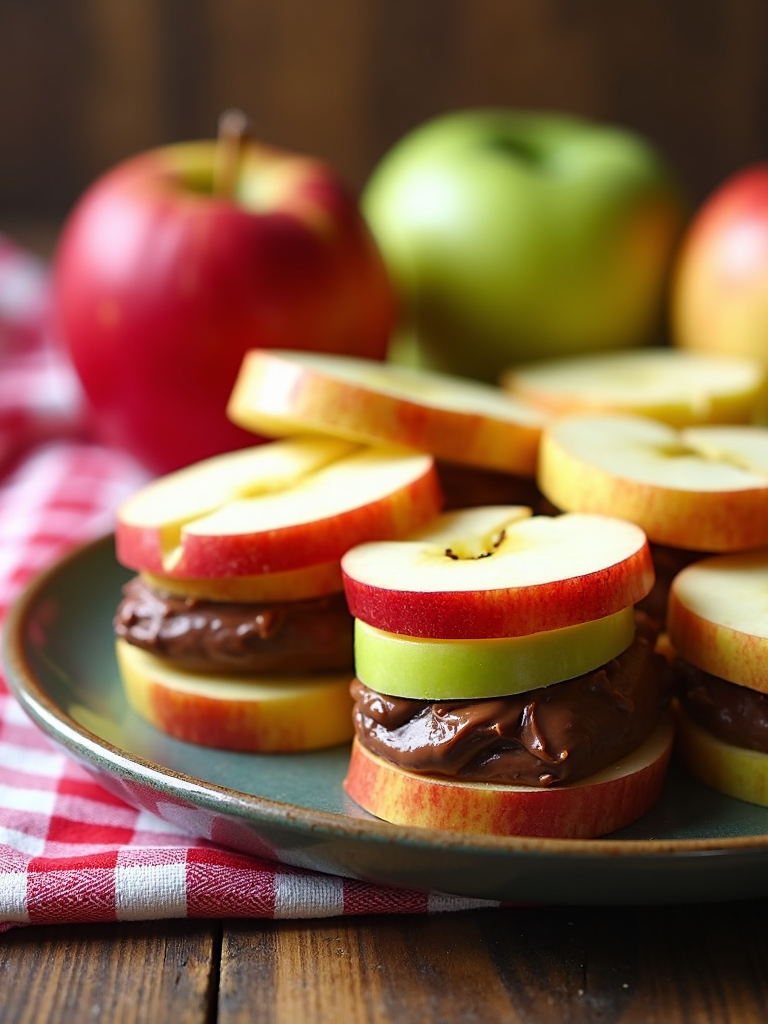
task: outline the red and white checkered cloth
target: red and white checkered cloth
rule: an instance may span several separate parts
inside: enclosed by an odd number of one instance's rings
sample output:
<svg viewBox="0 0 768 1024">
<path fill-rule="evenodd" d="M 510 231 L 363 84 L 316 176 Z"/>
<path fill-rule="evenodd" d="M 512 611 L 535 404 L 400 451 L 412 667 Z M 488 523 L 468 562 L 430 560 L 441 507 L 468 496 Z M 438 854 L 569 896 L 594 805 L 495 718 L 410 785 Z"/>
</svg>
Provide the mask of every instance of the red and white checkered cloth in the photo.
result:
<svg viewBox="0 0 768 1024">
<path fill-rule="evenodd" d="M 308 918 L 352 914 L 428 912 L 497 905 L 487 902 L 388 889 L 250 858 L 185 835 L 166 822 L 119 800 L 59 749 L 28 719 L 0 676 L 0 931 L 20 924 L 85 922 L 190 917 Z M 0 235 L 0 628 L 12 601 L 30 579 L 74 545 L 111 531 L 114 506 L 141 483 L 143 473 L 128 457 L 89 440 L 81 415 L 77 385 L 68 363 L 50 342 L 46 328 L 47 269 Z"/>
</svg>

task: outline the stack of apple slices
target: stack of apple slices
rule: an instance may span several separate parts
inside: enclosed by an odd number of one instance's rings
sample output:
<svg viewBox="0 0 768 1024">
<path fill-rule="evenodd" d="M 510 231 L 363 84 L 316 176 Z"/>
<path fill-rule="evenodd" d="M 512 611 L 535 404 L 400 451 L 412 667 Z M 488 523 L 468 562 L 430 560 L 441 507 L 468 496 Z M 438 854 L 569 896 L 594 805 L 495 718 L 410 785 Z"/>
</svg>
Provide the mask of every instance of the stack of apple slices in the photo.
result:
<svg viewBox="0 0 768 1024">
<path fill-rule="evenodd" d="M 768 806 L 768 548 L 753 552 L 704 558 L 680 572 L 671 585 L 668 620 L 669 638 L 678 656 L 676 662 L 679 677 L 678 752 L 683 762 L 694 775 L 714 789 L 750 803 Z"/>
<path fill-rule="evenodd" d="M 360 359 L 291 351 L 256 349 L 246 355 L 228 405 L 228 416 L 237 424 L 267 438 L 314 434 L 337 437 L 363 444 L 397 446 L 431 454 L 436 458 L 447 509 L 493 502 L 537 504 L 540 499 L 534 480 L 541 431 L 549 417 L 538 409 L 505 393 L 501 388 L 446 375 Z"/>
<path fill-rule="evenodd" d="M 375 539 L 400 537 L 431 521 L 440 510 L 441 494 L 431 456 L 367 448 L 337 439 L 314 437 L 278 441 L 215 457 L 153 481 L 121 506 L 117 513 L 116 542 L 118 560 L 139 574 L 129 582 L 115 621 L 119 667 L 130 703 L 149 722 L 176 738 L 204 745 L 244 751 L 296 751 L 328 746 L 351 738 L 349 685 L 353 674 L 352 621 L 342 590 L 339 559 L 351 545 Z"/>
<path fill-rule="evenodd" d="M 661 660 L 654 650 L 654 636 L 638 626 L 633 605 L 648 593 L 654 578 L 647 538 L 637 526 L 610 517 L 589 515 L 532 516 L 529 508 L 491 506 L 448 512 L 406 540 L 372 542 L 354 547 L 341 559 L 345 591 L 355 622 L 355 736 L 345 789 L 365 811 L 393 823 L 488 834 L 583 838 L 614 832 L 644 814 L 658 798 L 670 752 L 672 732 L 665 710 L 669 697 Z"/>
</svg>

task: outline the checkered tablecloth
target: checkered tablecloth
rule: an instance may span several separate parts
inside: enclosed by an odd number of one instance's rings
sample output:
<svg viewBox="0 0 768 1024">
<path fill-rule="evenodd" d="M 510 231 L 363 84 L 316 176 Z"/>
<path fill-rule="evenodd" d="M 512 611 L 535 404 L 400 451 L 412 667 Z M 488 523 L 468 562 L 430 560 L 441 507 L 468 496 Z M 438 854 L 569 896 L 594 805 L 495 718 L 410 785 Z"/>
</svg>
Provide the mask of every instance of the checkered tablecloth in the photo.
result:
<svg viewBox="0 0 768 1024">
<path fill-rule="evenodd" d="M 109 794 L 89 773 L 63 753 L 28 719 L 0 676 L 0 931 L 21 924 L 86 922 L 184 917 L 222 917 L 307 918 L 351 914 L 423 912 L 455 910 L 492 903 L 389 889 L 260 861 L 187 836 L 168 823 Z M 141 469 L 124 455 L 96 444 L 86 430 L 76 379 L 47 329 L 48 269 L 0 235 L 0 626 L 24 584 L 75 545 L 111 531 L 114 506 L 145 479 Z"/>
</svg>

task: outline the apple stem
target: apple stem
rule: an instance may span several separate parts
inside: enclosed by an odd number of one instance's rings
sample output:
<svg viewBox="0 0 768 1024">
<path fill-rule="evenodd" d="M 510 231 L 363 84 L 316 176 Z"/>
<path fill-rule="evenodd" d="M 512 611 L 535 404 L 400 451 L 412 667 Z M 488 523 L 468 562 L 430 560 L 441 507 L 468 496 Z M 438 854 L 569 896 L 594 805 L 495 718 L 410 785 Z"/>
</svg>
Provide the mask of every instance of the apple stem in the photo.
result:
<svg viewBox="0 0 768 1024">
<path fill-rule="evenodd" d="M 238 176 L 242 145 L 249 126 L 249 120 L 241 110 L 233 108 L 225 111 L 219 118 L 217 143 L 215 152 L 212 188 L 213 194 L 225 198 L 233 198 Z"/>
</svg>

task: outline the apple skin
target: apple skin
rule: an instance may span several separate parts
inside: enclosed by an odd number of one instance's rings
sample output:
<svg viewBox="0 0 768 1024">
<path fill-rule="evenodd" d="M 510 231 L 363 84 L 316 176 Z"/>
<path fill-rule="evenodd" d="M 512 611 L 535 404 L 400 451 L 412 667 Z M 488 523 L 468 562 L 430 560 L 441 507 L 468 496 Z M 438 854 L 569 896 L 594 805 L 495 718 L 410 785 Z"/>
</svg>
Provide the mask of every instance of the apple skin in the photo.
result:
<svg viewBox="0 0 768 1024">
<path fill-rule="evenodd" d="M 73 361 L 88 400 L 96 430 L 105 441 L 129 451 L 153 473 L 164 473 L 226 450 L 254 443 L 254 437 L 227 420 L 225 407 L 245 351 L 255 346 L 308 349 L 379 359 L 384 357 L 395 314 L 393 287 L 356 201 L 329 166 L 319 161 L 251 143 L 244 145 L 235 200 L 212 195 L 215 141 L 166 146 L 129 159 L 102 176 L 83 195 L 66 220 L 55 256 L 53 272 L 53 314 L 58 332 Z"/>
<path fill-rule="evenodd" d="M 409 133 L 384 156 L 363 190 L 362 205 L 398 288 L 405 313 L 399 348 L 392 346 L 392 358 L 495 383 L 508 365 L 532 359 L 630 347 L 661 339 L 667 280 L 675 248 L 688 216 L 675 176 L 651 144 L 632 132 L 568 117 L 500 109 L 468 110 L 436 118 Z"/>
<path fill-rule="evenodd" d="M 549 838 L 587 839 L 607 834 L 634 822 L 650 809 L 659 797 L 670 757 L 673 735 L 671 722 L 666 718 L 641 748 L 618 763 L 589 778 L 568 786 L 541 788 L 463 782 L 409 772 L 370 753 L 355 739 L 344 785 L 345 791 L 362 808 L 372 814 L 398 825 L 415 826 L 475 834 L 514 835 Z"/>
<path fill-rule="evenodd" d="M 768 366 L 768 335 L 764 326 L 768 320 L 768 166 L 767 162 L 749 167 L 726 179 L 697 210 L 683 239 L 672 278 L 671 298 L 673 343 L 684 348 L 705 352 L 750 356 Z"/>
</svg>

